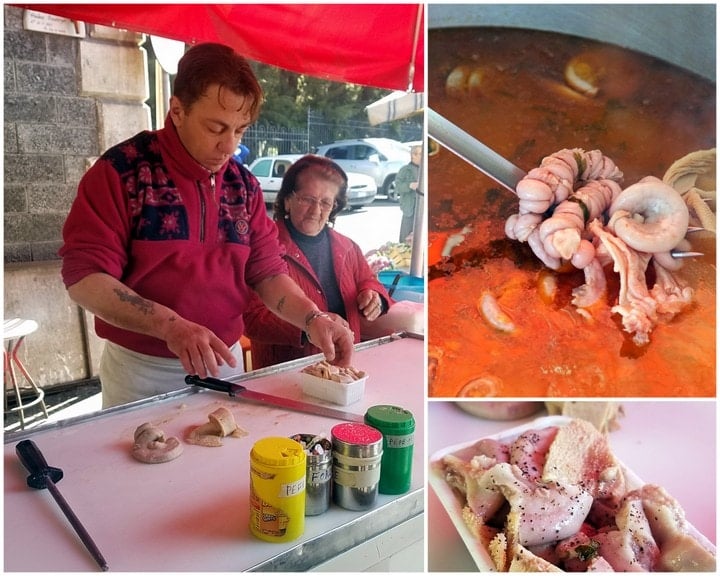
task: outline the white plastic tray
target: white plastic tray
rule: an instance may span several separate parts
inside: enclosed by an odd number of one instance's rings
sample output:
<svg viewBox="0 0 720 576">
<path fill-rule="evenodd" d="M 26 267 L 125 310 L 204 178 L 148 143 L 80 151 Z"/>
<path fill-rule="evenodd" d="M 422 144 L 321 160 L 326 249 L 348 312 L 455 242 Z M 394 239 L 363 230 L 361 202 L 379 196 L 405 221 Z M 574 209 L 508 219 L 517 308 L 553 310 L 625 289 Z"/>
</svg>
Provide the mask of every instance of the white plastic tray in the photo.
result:
<svg viewBox="0 0 720 576">
<path fill-rule="evenodd" d="M 367 376 L 349 383 L 342 383 L 314 376 L 305 372 L 301 372 L 301 385 L 303 393 L 335 404 L 344 405 L 348 405 L 357 402 L 363 398 Z"/>
<path fill-rule="evenodd" d="M 504 443 L 512 441 L 525 431 L 553 426 L 563 426 L 573 419 L 563 416 L 548 416 L 536 419 L 532 421 L 497 434 L 481 437 L 474 440 L 447 447 L 436 452 L 430 457 L 430 463 L 428 475 L 429 484 L 437 495 L 477 566 L 479 571 L 496 572 L 495 566 L 488 551 L 479 540 L 472 535 L 462 518 L 463 503 L 459 497 L 445 480 L 440 469 L 444 457 L 451 454 L 461 456 L 483 438 L 495 439 Z M 644 483 L 637 475 L 622 462 L 620 462 L 626 477 L 627 491 L 641 487 Z M 691 534 L 709 549 L 714 551 L 715 547 L 707 538 L 690 525 Z"/>
</svg>

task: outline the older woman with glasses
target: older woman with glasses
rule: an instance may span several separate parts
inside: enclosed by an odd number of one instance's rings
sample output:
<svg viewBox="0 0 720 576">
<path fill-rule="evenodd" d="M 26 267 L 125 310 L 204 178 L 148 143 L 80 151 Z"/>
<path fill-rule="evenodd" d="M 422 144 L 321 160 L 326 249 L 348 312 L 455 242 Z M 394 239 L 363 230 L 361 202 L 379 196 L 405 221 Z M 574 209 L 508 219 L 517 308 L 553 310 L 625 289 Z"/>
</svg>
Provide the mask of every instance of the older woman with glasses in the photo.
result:
<svg viewBox="0 0 720 576">
<path fill-rule="evenodd" d="M 307 155 L 296 161 L 287 171 L 273 207 L 280 242 L 286 249 L 285 259 L 289 268 L 289 274 L 321 311 L 351 329 L 356 343 L 360 341 L 361 327 L 387 312 L 393 302 L 385 289 L 372 272 L 358 244 L 331 228 L 336 217 L 347 205 L 347 175 L 334 161 L 321 156 Z M 321 352 L 309 339 L 305 332 L 280 319 L 269 311 L 258 297 L 254 299 L 244 316 L 247 337 L 251 340 L 252 365 L 256 369 Z"/>
</svg>

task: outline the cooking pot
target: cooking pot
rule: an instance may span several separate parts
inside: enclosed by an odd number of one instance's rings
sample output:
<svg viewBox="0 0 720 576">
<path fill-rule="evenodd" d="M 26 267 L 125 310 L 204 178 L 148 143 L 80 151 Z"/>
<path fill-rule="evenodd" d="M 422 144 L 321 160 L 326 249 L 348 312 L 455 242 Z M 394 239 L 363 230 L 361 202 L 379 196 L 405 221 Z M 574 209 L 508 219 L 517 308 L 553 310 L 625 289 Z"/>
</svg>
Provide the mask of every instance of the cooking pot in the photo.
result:
<svg viewBox="0 0 720 576">
<path fill-rule="evenodd" d="M 715 148 L 715 6 L 459 5 L 429 5 L 429 96 L 433 109 L 527 171 L 554 150 L 577 146 L 592 147 L 621 162 L 626 187 L 649 175 L 662 176 L 671 164 L 689 152 Z M 436 250 L 428 272 L 428 344 L 430 396 L 460 396 L 467 383 L 481 382 L 476 394 L 488 397 L 705 395 L 715 388 L 715 234 L 698 233 L 690 241 L 705 257 L 686 262 L 678 279 L 694 287 L 693 307 L 652 332 L 652 342 L 636 340 L 637 332 L 623 326 L 620 311 L 613 309 L 620 279 L 607 269 L 608 291 L 595 308 L 570 306 L 586 276 L 570 266 L 556 273 L 544 269 L 527 245 L 507 239 L 506 226 L 509 215 L 518 212 L 514 197 L 455 156 L 439 153 L 428 161 L 428 221 L 431 250 Z M 594 51 L 611 56 L 603 89 L 597 99 L 578 98 L 566 89 L 563 72 L 569 59 Z M 466 86 L 449 84 L 456 71 L 465 76 Z M 601 45 L 609 44 L 638 53 L 633 56 Z M 446 260 L 441 252 L 459 241 Z"/>
<path fill-rule="evenodd" d="M 465 5 L 430 4 L 428 8 L 428 25 L 430 29 L 438 28 L 490 26 L 520 28 L 563 33 L 606 42 L 645 53 L 684 68 L 713 81 L 716 77 L 716 9 L 714 4 L 692 5 L 592 5 L 579 4 L 548 5 L 544 4 L 528 5 Z"/>
</svg>

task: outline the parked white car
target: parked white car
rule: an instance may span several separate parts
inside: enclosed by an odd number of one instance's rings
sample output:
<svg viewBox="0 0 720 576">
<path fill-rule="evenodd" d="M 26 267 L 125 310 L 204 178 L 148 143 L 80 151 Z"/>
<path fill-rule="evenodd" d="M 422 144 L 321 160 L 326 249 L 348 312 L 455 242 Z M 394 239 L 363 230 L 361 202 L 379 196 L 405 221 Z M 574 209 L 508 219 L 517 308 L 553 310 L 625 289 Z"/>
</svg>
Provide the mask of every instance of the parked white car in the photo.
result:
<svg viewBox="0 0 720 576">
<path fill-rule="evenodd" d="M 304 156 L 300 154 L 259 157 L 250 164 L 249 169 L 258 180 L 262 187 L 265 203 L 269 205 L 273 204 L 280 189 L 285 172 L 294 162 Z M 372 177 L 352 172 L 346 172 L 348 179 L 348 187 L 347 196 L 349 209 L 356 209 L 372 203 L 377 193 L 377 187 Z"/>
<path fill-rule="evenodd" d="M 407 145 L 392 139 L 384 138 L 363 138 L 365 139 L 345 140 L 339 141 L 318 147 L 317 153 L 332 159 L 340 165 L 344 170 L 356 172 L 371 176 L 375 181 L 379 193 L 394 201 L 398 199 L 395 187 L 395 178 L 400 168 L 410 162 L 410 149 Z"/>
</svg>

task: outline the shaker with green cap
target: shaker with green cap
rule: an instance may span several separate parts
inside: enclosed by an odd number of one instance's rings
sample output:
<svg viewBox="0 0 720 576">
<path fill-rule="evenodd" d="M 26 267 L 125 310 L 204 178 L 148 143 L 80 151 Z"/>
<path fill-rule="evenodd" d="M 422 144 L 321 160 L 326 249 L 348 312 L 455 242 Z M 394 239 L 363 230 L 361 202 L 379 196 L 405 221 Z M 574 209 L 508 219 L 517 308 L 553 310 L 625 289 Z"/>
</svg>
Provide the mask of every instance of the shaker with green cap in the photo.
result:
<svg viewBox="0 0 720 576">
<path fill-rule="evenodd" d="M 415 421 L 411 412 L 400 407 L 388 405 L 377 405 L 369 408 L 365 415 L 365 423 L 380 431 L 383 436 L 383 448 L 380 477 L 378 491 L 384 494 L 401 494 L 407 492 L 410 488 L 411 484 L 414 441 Z"/>
</svg>

